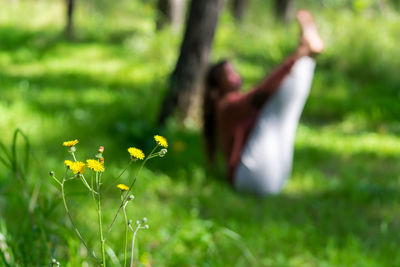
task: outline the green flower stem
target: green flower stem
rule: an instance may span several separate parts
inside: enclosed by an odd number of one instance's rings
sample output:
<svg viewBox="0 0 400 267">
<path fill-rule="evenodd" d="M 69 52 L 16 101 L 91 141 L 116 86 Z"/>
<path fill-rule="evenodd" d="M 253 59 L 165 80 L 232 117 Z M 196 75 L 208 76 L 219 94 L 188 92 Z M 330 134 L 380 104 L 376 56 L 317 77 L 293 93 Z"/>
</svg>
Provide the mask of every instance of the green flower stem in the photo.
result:
<svg viewBox="0 0 400 267">
<path fill-rule="evenodd" d="M 121 173 L 115 178 L 113 183 L 106 188 L 105 191 L 106 192 L 112 187 L 116 184 L 120 177 L 126 172 L 130 165 L 131 165 L 132 161 L 130 161 Z"/>
<path fill-rule="evenodd" d="M 62 183 L 53 175 L 51 176 L 62 188 Z M 65 182 L 65 179 L 64 180 Z"/>
<path fill-rule="evenodd" d="M 69 152 L 71 153 L 74 160 L 76 163 L 77 160 L 75 156 L 74 152 Z"/>
<path fill-rule="evenodd" d="M 150 156 L 152 156 L 154 151 L 158 148 L 159 145 L 156 145 L 151 152 L 145 159 L 142 163 L 139 169 L 130 186 L 128 191 L 127 191 L 125 196 L 121 202 L 121 203 L 110 225 L 109 226 L 105 235 L 105 237 L 106 239 L 108 235 L 112 228 L 112 227 L 116 220 L 118 215 L 127 199 L 129 197 L 129 193 L 130 193 L 137 179 L 146 163 L 150 158 Z"/>
<path fill-rule="evenodd" d="M 102 218 L 101 199 L 101 195 L 99 192 L 98 197 L 98 217 L 99 231 L 101 247 L 102 255 L 102 259 L 103 267 L 106 267 L 105 247 L 105 240 L 103 234 Z M 97 187 L 97 191 L 100 192 L 101 180 L 101 175 L 99 178 L 99 174 L 100 173 L 96 172 L 96 179 Z"/>
<path fill-rule="evenodd" d="M 94 202 L 96 205 L 96 211 L 97 209 L 97 201 L 94 193 L 92 190 L 92 197 L 94 201 Z M 91 187 L 94 188 L 94 182 L 93 175 L 92 173 L 91 180 Z"/>
<path fill-rule="evenodd" d="M 78 237 L 87 250 L 91 252 L 91 254 L 95 260 L 99 262 L 99 260 L 96 256 L 93 250 L 89 249 L 88 245 L 87 244 L 83 238 L 76 225 L 72 217 L 68 207 L 65 195 L 64 185 L 66 181 L 64 177 L 62 181 L 60 184 L 61 188 L 61 192 L 63 201 L 64 207 L 71 223 Z"/>
<path fill-rule="evenodd" d="M 89 190 L 90 191 L 93 193 L 98 194 L 98 192 L 94 191 L 95 190 L 91 188 L 84 177 L 84 176 L 83 174 L 79 174 L 80 177 L 82 182 L 83 182 L 83 183 Z"/>
<path fill-rule="evenodd" d="M 124 254 L 124 267 L 126 267 L 127 259 L 127 251 L 128 235 L 128 220 L 126 212 L 126 206 L 128 202 L 126 202 L 123 207 L 124 218 L 125 220 L 125 237 Z"/>
<path fill-rule="evenodd" d="M 135 238 L 137 233 L 140 228 L 141 225 L 139 224 L 135 230 L 132 237 L 131 253 L 130 267 L 133 267 L 134 265 L 134 248 Z"/>
<path fill-rule="evenodd" d="M 89 190 L 90 191 L 93 193 L 98 194 L 98 192 L 94 191 L 94 189 L 90 187 L 90 186 L 87 182 L 83 174 L 79 174 L 79 176 L 81 179 L 81 180 L 83 183 Z M 74 153 L 75 152 L 70 152 L 75 162 L 77 161 L 76 157 Z"/>
</svg>

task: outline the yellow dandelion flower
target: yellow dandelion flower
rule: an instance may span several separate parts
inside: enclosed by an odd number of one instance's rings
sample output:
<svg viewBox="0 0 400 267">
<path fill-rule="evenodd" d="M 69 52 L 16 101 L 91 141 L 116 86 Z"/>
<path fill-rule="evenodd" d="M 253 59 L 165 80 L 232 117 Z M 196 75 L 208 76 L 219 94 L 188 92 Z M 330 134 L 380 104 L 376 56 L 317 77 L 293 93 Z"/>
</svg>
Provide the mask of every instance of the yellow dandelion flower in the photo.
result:
<svg viewBox="0 0 400 267">
<path fill-rule="evenodd" d="M 128 147 L 128 151 L 132 158 L 137 159 L 143 160 L 145 156 L 143 152 L 139 149 L 134 147 L 130 147 L 129 149 Z"/>
<path fill-rule="evenodd" d="M 72 170 L 74 174 L 83 174 L 85 170 L 86 166 L 86 164 L 82 162 L 78 161 L 74 162 L 72 162 L 71 166 L 70 164 L 70 169 Z"/>
<path fill-rule="evenodd" d="M 91 169 L 96 172 L 103 172 L 104 170 L 104 165 L 100 162 L 96 160 L 92 159 L 88 159 L 87 161 L 86 159 L 87 165 L 90 169 Z"/>
<path fill-rule="evenodd" d="M 122 191 L 129 191 L 129 187 L 123 184 L 118 184 L 116 187 Z"/>
<path fill-rule="evenodd" d="M 168 144 L 166 138 L 163 138 L 165 137 L 159 135 L 155 135 L 154 138 L 156 142 L 159 146 L 161 146 L 165 148 L 168 148 Z"/>
<path fill-rule="evenodd" d="M 73 165 L 73 161 L 69 160 L 65 160 L 64 162 L 68 169 L 69 168 L 70 170 L 72 163 Z"/>
<path fill-rule="evenodd" d="M 71 147 L 76 145 L 79 141 L 77 139 L 72 141 L 67 141 L 63 142 L 63 143 L 62 145 L 67 147 Z"/>
</svg>

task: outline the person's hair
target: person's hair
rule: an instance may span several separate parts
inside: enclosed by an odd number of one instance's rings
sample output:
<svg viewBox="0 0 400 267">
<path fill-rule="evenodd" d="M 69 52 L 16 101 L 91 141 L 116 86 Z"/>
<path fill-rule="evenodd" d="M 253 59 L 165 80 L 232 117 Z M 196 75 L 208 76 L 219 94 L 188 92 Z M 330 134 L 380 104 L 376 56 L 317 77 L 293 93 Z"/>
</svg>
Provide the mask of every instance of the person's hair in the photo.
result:
<svg viewBox="0 0 400 267">
<path fill-rule="evenodd" d="M 205 147 L 208 159 L 211 163 L 214 161 L 217 147 L 217 143 L 216 114 L 216 103 L 219 93 L 220 80 L 223 73 L 223 69 L 224 65 L 229 61 L 225 60 L 222 60 L 217 63 L 210 66 L 206 74 L 205 81 L 205 87 L 203 99 L 203 134 L 205 143 Z"/>
</svg>

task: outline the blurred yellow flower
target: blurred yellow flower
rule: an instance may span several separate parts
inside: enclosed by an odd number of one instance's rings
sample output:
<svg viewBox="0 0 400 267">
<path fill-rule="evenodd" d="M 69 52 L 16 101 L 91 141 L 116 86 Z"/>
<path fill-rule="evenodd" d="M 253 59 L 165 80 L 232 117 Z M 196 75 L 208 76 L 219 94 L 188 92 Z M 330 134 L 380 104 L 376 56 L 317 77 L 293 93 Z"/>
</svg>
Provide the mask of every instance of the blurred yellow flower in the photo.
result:
<svg viewBox="0 0 400 267">
<path fill-rule="evenodd" d="M 155 135 L 154 138 L 156 142 L 159 146 L 161 146 L 165 148 L 168 148 L 168 144 L 166 138 L 163 138 L 165 137 L 159 135 Z"/>
<path fill-rule="evenodd" d="M 85 170 L 86 166 L 86 164 L 80 161 L 75 161 L 77 162 L 72 162 L 72 163 L 69 168 L 73 171 L 74 174 L 83 174 Z"/>
<path fill-rule="evenodd" d="M 69 168 L 70 170 L 72 163 L 73 165 L 73 161 L 69 160 L 65 160 L 64 162 L 68 169 Z"/>
<path fill-rule="evenodd" d="M 86 159 L 87 165 L 90 169 L 91 169 L 96 172 L 103 172 L 104 170 L 104 165 L 100 162 L 96 160 L 92 159 L 88 159 L 87 161 Z"/>
<path fill-rule="evenodd" d="M 132 158 L 137 159 L 143 160 L 145 156 L 143 152 L 139 149 L 134 147 L 130 147 L 129 149 L 128 147 L 128 151 Z"/>
<path fill-rule="evenodd" d="M 77 139 L 72 141 L 67 141 L 63 142 L 63 143 L 62 145 L 67 147 L 71 147 L 77 144 L 79 142 Z"/>
<path fill-rule="evenodd" d="M 129 191 L 129 187 L 123 184 L 118 184 L 116 187 L 122 191 Z"/>
</svg>

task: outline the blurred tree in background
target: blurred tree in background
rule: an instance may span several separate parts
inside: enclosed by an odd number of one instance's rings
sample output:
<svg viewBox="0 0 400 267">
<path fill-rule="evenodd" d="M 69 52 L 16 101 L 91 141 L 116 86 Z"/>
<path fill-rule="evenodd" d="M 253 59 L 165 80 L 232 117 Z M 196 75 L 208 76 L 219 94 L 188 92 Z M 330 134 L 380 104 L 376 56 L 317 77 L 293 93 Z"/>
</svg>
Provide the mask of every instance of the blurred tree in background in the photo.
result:
<svg viewBox="0 0 400 267">
<path fill-rule="evenodd" d="M 239 21 L 242 20 L 244 14 L 246 10 L 247 5 L 250 0 L 233 0 L 232 7 L 232 12 L 235 19 Z"/>
<path fill-rule="evenodd" d="M 143 170 L 143 180 L 134 187 L 138 202 L 131 214 L 151 218 L 151 230 L 138 238 L 137 266 L 400 266 L 399 166 L 400 144 L 399 68 L 400 0 L 293 0 L 295 8 L 308 8 L 313 12 L 327 46 L 326 52 L 319 57 L 312 90 L 301 120 L 296 139 L 293 175 L 282 194 L 261 199 L 235 193 L 223 180 L 223 170 L 210 170 L 206 168 L 200 129 L 182 127 L 174 121 L 162 130 L 170 141 L 170 153 L 166 160 Z M 158 11 L 157 0 L 73 0 L 77 7 L 71 11 L 71 28 L 76 42 L 68 42 L 60 33 L 67 33 L 68 0 L 0 0 L 0 144 L 0 157 L 7 160 L 0 164 L 0 265 L 11 266 L 48 266 L 52 256 L 60 261 L 62 266 L 95 266 L 77 239 L 73 236 L 58 195 L 47 178 L 47 171 L 52 170 L 61 175 L 66 170 L 59 159 L 66 156 L 59 144 L 71 136 L 86 142 L 80 146 L 80 154 L 90 156 L 99 143 L 107 148 L 107 170 L 117 175 L 125 156 L 120 149 L 134 143 L 149 148 L 147 140 L 160 129 L 156 124 L 163 99 L 169 113 L 192 106 L 195 93 L 201 84 L 201 70 L 210 59 L 229 58 L 243 78 L 243 89 L 250 88 L 293 50 L 298 39 L 297 24 L 275 21 L 277 1 L 245 0 L 239 27 L 233 12 L 234 0 L 229 0 L 229 8 L 215 9 L 215 1 L 193 0 L 188 20 L 181 24 L 182 36 L 169 31 L 173 23 L 166 21 L 164 30 L 156 31 Z M 71 197 L 71 208 L 81 226 L 95 221 L 96 215 L 88 211 L 92 204 L 73 180 L 67 192 Z M 31 149 L 29 169 L 24 167 L 25 142 L 13 142 L 13 129 L 20 127 L 27 135 Z M 115 253 L 110 250 L 109 259 L 117 259 L 115 267 L 121 262 L 123 233 L 116 231 L 109 237 Z M 111 189 L 104 202 L 111 206 L 119 203 L 119 192 Z M 88 225 L 84 232 L 89 244 L 93 245 L 97 238 L 95 228 Z M 26 177 L 22 177 L 6 166 L 22 166 Z M 114 214 L 104 213 L 105 220 L 110 220 Z M 210 5 L 205 12 L 206 2 Z"/>
<path fill-rule="evenodd" d="M 72 39 L 74 36 L 74 19 L 73 21 L 75 6 L 75 0 L 65 0 L 66 6 L 66 21 L 65 32 L 66 36 L 68 39 Z"/>
<path fill-rule="evenodd" d="M 158 30 L 162 29 L 165 25 L 167 23 L 171 23 L 173 15 L 172 8 L 172 0 L 158 0 L 157 3 L 157 12 L 156 29 Z"/>
<path fill-rule="evenodd" d="M 275 0 L 275 9 L 277 18 L 283 21 L 288 22 L 292 17 L 294 13 L 294 0 Z"/>
<path fill-rule="evenodd" d="M 210 52 L 219 15 L 223 5 L 224 0 L 192 0 L 190 7 L 189 16 L 187 23 L 183 41 L 180 50 L 180 54 L 174 70 L 171 75 L 169 89 L 164 98 L 159 116 L 159 120 L 160 124 L 164 124 L 166 120 L 177 107 L 179 111 L 182 119 L 188 115 L 189 108 L 195 99 L 193 97 L 195 91 L 201 90 L 203 76 L 208 63 L 208 59 Z"/>
<path fill-rule="evenodd" d="M 167 24 L 171 24 L 173 30 L 176 31 L 180 28 L 184 21 L 185 12 L 186 6 L 186 0 L 157 0 L 157 7 L 156 30 L 160 30 Z"/>
</svg>

